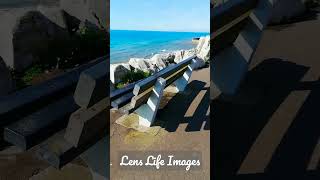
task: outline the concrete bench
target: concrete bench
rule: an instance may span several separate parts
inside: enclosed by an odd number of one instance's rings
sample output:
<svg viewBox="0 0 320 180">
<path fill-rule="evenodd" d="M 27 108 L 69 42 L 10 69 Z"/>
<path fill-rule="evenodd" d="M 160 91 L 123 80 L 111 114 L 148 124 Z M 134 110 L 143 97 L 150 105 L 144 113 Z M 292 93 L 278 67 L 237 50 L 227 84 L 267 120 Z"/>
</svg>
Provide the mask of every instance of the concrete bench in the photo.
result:
<svg viewBox="0 0 320 180">
<path fill-rule="evenodd" d="M 81 107 L 83 108 L 87 108 L 92 106 L 108 96 L 109 94 L 109 88 L 106 88 L 110 76 L 109 71 L 109 65 L 106 59 L 105 61 L 101 62 L 96 65 L 89 68 L 81 73 L 74 95 L 74 99 L 77 104 Z"/>
<path fill-rule="evenodd" d="M 109 88 L 106 86 L 109 79 L 109 62 L 106 60 L 89 68 L 81 73 L 73 98 L 75 103 L 80 107 L 70 115 L 67 127 L 63 136 L 61 136 L 52 141 L 42 144 L 37 153 L 40 158 L 46 161 L 54 167 L 61 168 L 75 158 L 85 153 L 86 157 L 97 156 L 96 151 L 103 152 L 103 154 L 99 154 L 99 156 L 103 161 L 103 165 L 107 164 L 106 160 L 107 158 L 107 145 L 103 143 L 103 144 L 96 148 L 96 143 L 107 136 L 109 127 L 109 115 L 108 107 L 110 103 L 108 95 Z M 92 170 L 106 177 L 106 174 L 104 174 L 91 167 Z"/>
<path fill-rule="evenodd" d="M 111 107 L 117 109 L 121 108 L 122 107 L 130 102 L 132 97 L 134 97 L 133 90 L 137 82 L 133 83 L 132 83 L 123 88 L 115 90 L 110 93 Z"/>
<path fill-rule="evenodd" d="M 212 19 L 214 23 L 212 25 L 213 35 L 213 44 L 212 48 L 213 56 L 210 62 L 211 69 L 210 70 L 211 84 L 216 86 L 221 92 L 227 95 L 234 95 L 237 91 L 248 70 L 249 64 L 262 36 L 263 31 L 268 23 L 271 16 L 272 10 L 274 4 L 272 0 L 231 0 L 216 8 L 213 12 Z"/>
<path fill-rule="evenodd" d="M 0 133 L 2 138 L 3 128 L 6 126 L 14 122 L 19 120 L 23 117 L 25 117 L 32 113 L 37 111 L 45 106 L 52 103 L 58 99 L 62 98 L 68 95 L 74 91 L 80 76 L 81 72 L 86 69 L 105 60 L 105 57 L 101 57 L 88 63 L 63 74 L 57 77 L 37 85 L 31 86 L 13 93 L 7 96 L 0 98 Z"/>
<path fill-rule="evenodd" d="M 197 56 L 193 56 L 184 60 L 177 64 L 170 66 L 155 74 L 135 84 L 133 91 L 133 95 L 134 95 L 131 99 L 130 104 L 123 110 L 128 113 L 134 112 L 139 115 L 139 124 L 145 126 L 150 127 L 153 123 L 155 119 L 156 114 L 159 108 L 159 106 L 163 93 L 164 88 L 172 84 L 176 86 L 177 91 L 180 92 L 184 91 L 186 87 L 191 76 L 193 70 L 196 63 L 195 57 Z"/>
<path fill-rule="evenodd" d="M 79 107 L 74 102 L 72 95 L 62 98 L 51 104 L 50 104 L 39 110 L 4 128 L 4 140 L 22 149 L 23 150 L 27 150 L 36 145 L 44 141 L 57 132 L 65 128 L 66 128 L 70 114 L 77 110 Z"/>
<path fill-rule="evenodd" d="M 51 80 L 45 82 L 41 84 L 24 89 L 1 99 L 0 104 L 0 126 L 3 139 L 8 142 L 24 150 L 27 150 L 37 145 L 38 154 L 42 154 L 41 159 L 47 160 L 52 166 L 59 168 L 71 161 L 83 153 L 88 157 L 92 154 L 85 151 L 90 149 L 108 133 L 108 114 L 106 110 L 109 104 L 107 83 L 109 78 L 109 69 L 107 57 L 101 57 L 85 65 L 79 67 Z M 56 138 L 56 134 L 63 133 L 63 136 Z"/>
<path fill-rule="evenodd" d="M 147 78 L 130 84 L 123 88 L 115 90 L 110 93 L 111 107 L 115 109 L 120 110 L 127 114 L 133 112 L 136 107 L 135 103 L 132 107 L 131 105 L 127 106 L 137 94 L 153 87 L 158 77 L 163 77 L 165 78 L 172 74 L 172 72 L 178 71 L 181 72 L 179 73 L 174 76 L 179 77 L 183 75 L 185 71 L 179 71 L 180 69 L 178 69 L 182 67 L 186 68 L 195 56 L 189 58 L 185 61 L 175 65 L 166 68 L 150 77 Z M 170 81 L 169 85 L 172 83 Z M 125 108 L 123 107 L 126 106 Z"/>
</svg>

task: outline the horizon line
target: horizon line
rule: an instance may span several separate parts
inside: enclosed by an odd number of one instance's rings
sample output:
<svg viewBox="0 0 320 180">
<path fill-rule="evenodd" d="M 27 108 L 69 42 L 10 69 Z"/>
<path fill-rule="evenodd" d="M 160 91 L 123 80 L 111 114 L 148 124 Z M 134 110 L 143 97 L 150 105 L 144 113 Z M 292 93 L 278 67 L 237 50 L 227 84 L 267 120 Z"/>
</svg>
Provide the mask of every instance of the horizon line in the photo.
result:
<svg viewBox="0 0 320 180">
<path fill-rule="evenodd" d="M 182 32 L 187 33 L 207 33 L 211 34 L 210 33 L 209 31 L 186 31 L 170 30 L 149 30 L 145 29 L 147 30 L 130 29 L 111 29 L 110 27 L 110 31 L 114 30 L 123 31 L 146 31 L 161 32 L 176 32 L 180 33 L 178 32 L 184 33 Z"/>
</svg>

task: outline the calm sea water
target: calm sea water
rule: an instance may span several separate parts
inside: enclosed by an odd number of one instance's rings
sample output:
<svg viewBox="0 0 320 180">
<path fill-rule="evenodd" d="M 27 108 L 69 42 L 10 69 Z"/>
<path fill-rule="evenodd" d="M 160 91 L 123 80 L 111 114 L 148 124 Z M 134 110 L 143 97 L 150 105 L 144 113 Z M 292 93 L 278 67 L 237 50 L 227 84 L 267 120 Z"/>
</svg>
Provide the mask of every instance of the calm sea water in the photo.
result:
<svg viewBox="0 0 320 180">
<path fill-rule="evenodd" d="M 140 31 L 118 30 L 111 30 L 110 37 L 111 42 L 110 47 L 110 59 L 111 63 L 125 62 L 132 58 L 146 58 L 151 57 L 154 53 L 168 52 L 181 49 L 190 49 L 195 46 L 192 42 L 192 38 L 204 36 L 209 35 L 209 33 L 185 32 L 171 32 L 149 31 Z"/>
</svg>

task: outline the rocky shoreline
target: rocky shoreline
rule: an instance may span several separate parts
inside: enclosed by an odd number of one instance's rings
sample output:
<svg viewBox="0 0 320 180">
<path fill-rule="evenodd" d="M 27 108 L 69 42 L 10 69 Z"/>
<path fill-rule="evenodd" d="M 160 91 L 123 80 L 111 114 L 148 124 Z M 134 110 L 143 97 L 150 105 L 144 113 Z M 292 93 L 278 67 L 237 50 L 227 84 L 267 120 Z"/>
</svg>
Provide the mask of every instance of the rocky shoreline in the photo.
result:
<svg viewBox="0 0 320 180">
<path fill-rule="evenodd" d="M 122 82 L 124 77 L 131 72 L 135 72 L 140 71 L 145 72 L 149 74 L 153 74 L 171 65 L 176 64 L 185 59 L 194 55 L 198 57 L 196 58 L 197 63 L 196 68 L 204 67 L 209 60 L 210 56 L 210 35 L 203 37 L 199 38 L 196 48 L 191 49 L 187 50 L 179 50 L 171 52 L 158 54 L 153 55 L 151 58 L 130 58 L 127 62 L 111 64 L 110 67 L 110 79 L 112 88 L 114 88 L 114 85 L 118 83 L 125 83 L 127 82 Z"/>
<path fill-rule="evenodd" d="M 71 55 L 67 54 L 76 54 L 69 49 L 78 45 L 82 37 L 87 37 L 89 33 L 95 33 L 95 37 L 102 33 L 107 34 L 109 21 L 106 17 L 108 13 L 104 2 L 99 0 L 89 0 L 85 1 L 81 0 L 45 0 L 41 1 L 37 0 L 32 0 L 10 1 L 8 0 L 0 3 L 0 22 L 6 22 L 1 24 L 0 33 L 0 97 L 17 90 L 16 74 L 21 74 L 25 72 L 37 63 L 40 64 L 48 64 L 54 61 L 59 61 L 71 64 Z M 60 56 L 69 56 L 65 58 L 60 61 Z M 80 60 L 74 63 L 81 64 Z M 84 57 L 83 59 L 91 59 Z"/>
</svg>

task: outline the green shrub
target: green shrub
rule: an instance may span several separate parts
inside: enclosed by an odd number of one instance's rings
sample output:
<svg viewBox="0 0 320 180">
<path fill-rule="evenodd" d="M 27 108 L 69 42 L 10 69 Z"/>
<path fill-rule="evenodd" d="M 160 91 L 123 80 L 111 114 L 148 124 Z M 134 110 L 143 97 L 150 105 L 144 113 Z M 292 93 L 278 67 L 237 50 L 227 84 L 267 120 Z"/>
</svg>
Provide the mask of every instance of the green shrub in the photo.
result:
<svg viewBox="0 0 320 180">
<path fill-rule="evenodd" d="M 60 69 L 66 69 L 75 67 L 77 65 L 82 64 L 99 57 L 106 55 L 108 52 L 109 37 L 106 31 L 90 29 L 86 27 L 82 27 L 77 33 L 66 39 L 62 37 L 60 38 L 53 39 L 48 42 L 48 46 L 41 49 L 38 51 L 40 61 L 45 67 L 47 69 L 59 68 Z"/>
<path fill-rule="evenodd" d="M 24 87 L 32 85 L 32 81 L 34 77 L 38 76 L 44 72 L 44 71 L 43 67 L 39 64 L 34 64 L 23 72 L 17 72 L 11 69 L 11 72 L 12 76 L 16 83 L 16 87 L 17 91 L 19 89 L 25 88 Z"/>
<path fill-rule="evenodd" d="M 115 83 L 115 88 L 118 89 L 125 87 L 126 85 L 131 83 L 136 82 L 142 79 L 144 79 L 152 75 L 150 74 L 152 73 L 141 71 L 143 70 L 135 70 L 137 71 L 131 70 L 133 71 L 128 72 L 125 76 L 121 78 L 121 82 L 116 84 Z"/>
<path fill-rule="evenodd" d="M 121 77 L 121 82 L 126 83 L 124 84 L 131 83 L 132 83 L 145 78 L 149 77 L 151 74 L 152 73 L 141 71 L 143 70 L 138 70 L 134 71 L 131 71 L 126 74 L 122 79 Z"/>
<path fill-rule="evenodd" d="M 41 66 L 40 65 L 37 65 L 33 66 L 30 68 L 25 72 L 23 77 L 22 78 L 22 82 L 23 80 L 24 84 L 29 85 L 31 85 L 31 80 L 32 82 L 33 78 L 41 74 L 42 72 L 43 74 L 43 70 Z"/>
<path fill-rule="evenodd" d="M 121 82 L 119 83 L 117 83 L 115 88 L 118 89 L 120 89 L 126 86 L 126 84 Z"/>
<path fill-rule="evenodd" d="M 85 27 L 80 27 L 77 33 L 71 35 L 67 38 L 63 37 L 47 40 L 44 42 L 39 42 L 39 44 L 32 53 L 39 60 L 33 64 L 22 72 L 17 72 L 11 69 L 11 73 L 16 83 L 17 89 L 21 89 L 27 86 L 31 85 L 33 78 L 39 75 L 44 73 L 46 70 L 50 71 L 54 69 L 61 69 L 63 70 L 73 68 L 78 65 L 86 63 L 89 61 L 108 54 L 109 44 L 109 36 L 107 32 L 108 31 L 91 28 Z"/>
</svg>

